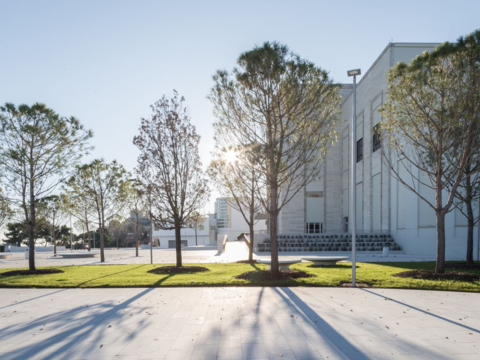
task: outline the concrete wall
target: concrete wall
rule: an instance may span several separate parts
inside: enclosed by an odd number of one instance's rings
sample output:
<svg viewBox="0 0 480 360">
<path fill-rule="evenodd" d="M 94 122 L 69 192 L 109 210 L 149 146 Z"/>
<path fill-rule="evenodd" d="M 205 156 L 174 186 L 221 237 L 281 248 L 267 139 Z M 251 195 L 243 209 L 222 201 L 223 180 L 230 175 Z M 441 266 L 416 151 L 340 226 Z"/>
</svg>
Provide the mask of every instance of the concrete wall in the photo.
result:
<svg viewBox="0 0 480 360">
<path fill-rule="evenodd" d="M 160 242 L 160 248 L 168 248 L 168 240 L 175 240 L 175 230 L 155 230 L 153 233 L 153 237 L 158 238 Z M 203 230 L 198 229 L 197 232 L 198 245 L 207 245 L 210 241 L 210 221 L 208 217 L 203 223 Z M 195 246 L 195 233 L 194 229 L 188 228 L 183 228 L 181 231 L 182 240 L 188 240 L 188 246 Z"/>
</svg>

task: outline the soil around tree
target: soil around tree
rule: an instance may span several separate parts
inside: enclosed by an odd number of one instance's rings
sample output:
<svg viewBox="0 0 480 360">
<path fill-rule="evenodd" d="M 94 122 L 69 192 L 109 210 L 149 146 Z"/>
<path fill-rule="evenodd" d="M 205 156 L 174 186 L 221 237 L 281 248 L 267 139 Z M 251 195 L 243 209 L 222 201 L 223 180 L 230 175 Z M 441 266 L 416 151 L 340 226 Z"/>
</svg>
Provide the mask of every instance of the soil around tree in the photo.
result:
<svg viewBox="0 0 480 360">
<path fill-rule="evenodd" d="M 255 259 L 251 260 L 252 261 L 248 260 L 243 260 L 237 261 L 234 263 L 245 264 L 256 264 L 257 262 L 257 260 Z"/>
<path fill-rule="evenodd" d="M 466 262 L 460 262 L 456 263 L 446 263 L 446 267 L 448 268 L 459 269 L 467 269 L 478 270 L 480 269 L 480 265 L 479 263 L 475 263 L 471 265 L 467 265 Z"/>
<path fill-rule="evenodd" d="M 5 272 L 0 274 L 2 276 L 7 276 L 28 275 L 40 275 L 51 274 L 64 273 L 64 271 L 57 269 L 38 269 L 33 271 L 27 270 L 18 270 Z"/>
<path fill-rule="evenodd" d="M 480 275 L 475 274 L 471 273 L 461 272 L 446 272 L 443 274 L 438 274 L 433 271 L 421 270 L 413 270 L 399 273 L 392 275 L 395 277 L 407 278 L 427 280 L 447 280 L 464 281 L 471 282 L 480 280 Z"/>
<path fill-rule="evenodd" d="M 270 270 L 264 270 L 260 271 L 251 271 L 243 273 L 235 277 L 236 279 L 247 280 L 251 280 L 258 279 L 264 281 L 274 281 L 294 279 L 316 277 L 316 275 L 307 273 L 307 272 L 296 270 L 281 270 L 277 273 L 275 273 Z"/>
<path fill-rule="evenodd" d="M 148 273 L 159 274 L 190 274 L 194 273 L 210 271 L 209 269 L 204 267 L 198 266 L 184 266 L 180 267 L 172 266 L 161 266 L 163 267 L 158 267 L 148 271 Z"/>
</svg>

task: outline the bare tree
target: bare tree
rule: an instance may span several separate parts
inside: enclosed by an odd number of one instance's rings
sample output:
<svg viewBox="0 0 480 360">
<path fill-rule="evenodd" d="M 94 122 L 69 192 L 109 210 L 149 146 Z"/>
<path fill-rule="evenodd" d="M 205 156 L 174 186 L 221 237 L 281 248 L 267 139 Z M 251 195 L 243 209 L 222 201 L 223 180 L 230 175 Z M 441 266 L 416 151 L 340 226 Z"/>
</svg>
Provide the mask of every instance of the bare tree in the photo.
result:
<svg viewBox="0 0 480 360">
<path fill-rule="evenodd" d="M 400 63 L 389 71 L 388 99 L 381 109 L 384 120 L 381 124 L 381 134 L 393 155 L 391 158 L 386 150 L 383 157 L 393 174 L 403 186 L 412 191 L 435 211 L 437 228 L 437 259 L 435 272 L 445 273 L 445 215 L 454 209 L 454 201 L 458 186 L 479 169 L 472 169 L 466 172 L 471 155 L 480 151 L 477 133 L 480 125 L 480 82 L 479 56 L 480 52 L 480 31 L 464 39 L 460 38 L 457 44 L 444 43 L 430 53 L 426 52 L 413 60 L 411 64 Z M 419 191 L 420 185 L 435 190 L 435 200 L 431 201 Z"/>
<path fill-rule="evenodd" d="M 255 154 L 253 149 L 242 149 L 242 152 L 232 148 L 228 149 L 222 148 L 219 146 L 209 167 L 208 173 L 221 195 L 226 198 L 230 206 L 240 212 L 245 221 L 249 227 L 249 261 L 253 261 L 254 233 L 254 227 L 257 222 L 256 216 L 265 211 L 262 202 L 258 201 L 256 197 L 262 192 L 258 189 L 264 185 L 262 174 L 255 166 Z M 216 135 L 217 143 L 223 143 L 219 134 Z"/>
<path fill-rule="evenodd" d="M 2 188 L 0 188 L 0 228 L 2 228 L 4 224 L 8 221 L 14 216 L 14 212 L 10 205 L 10 202 L 3 192 Z"/>
<path fill-rule="evenodd" d="M 257 147 L 255 163 L 265 179 L 266 189 L 261 189 L 266 196 L 257 196 L 270 217 L 271 256 L 272 260 L 271 269 L 275 272 L 279 272 L 277 237 L 278 230 L 277 219 L 282 208 L 300 191 L 308 184 L 318 178 L 323 158 L 332 142 L 336 140 L 336 125 L 340 102 L 338 87 L 332 83 L 325 71 L 289 51 L 287 47 L 279 44 L 266 42 L 262 46 L 241 54 L 237 61 L 238 67 L 231 72 L 220 71 L 213 77 L 215 84 L 211 91 L 209 98 L 214 105 L 216 119 L 215 126 L 216 132 L 221 134 L 227 145 L 240 149 L 249 149 L 253 143 Z"/>
<path fill-rule="evenodd" d="M 35 237 L 36 215 L 37 206 L 41 198 L 50 195 L 61 182 L 67 177 L 73 166 L 87 150 L 85 144 L 92 135 L 91 131 L 86 131 L 77 119 L 73 117 L 67 118 L 60 116 L 43 104 L 25 105 L 16 106 L 8 103 L 0 109 L 0 171 L 5 178 L 4 182 L 22 210 L 28 227 L 30 256 L 29 257 L 29 271 L 35 271 Z"/>
<path fill-rule="evenodd" d="M 77 171 L 74 176 L 67 180 L 63 187 L 65 194 L 64 200 L 67 204 L 68 212 L 79 221 L 83 224 L 87 234 L 87 243 L 88 251 L 91 251 L 91 244 L 92 240 L 90 232 L 91 230 L 91 224 L 94 222 L 96 214 L 96 209 L 95 204 L 89 191 L 90 183 L 91 183 L 90 174 L 88 171 Z"/>
<path fill-rule="evenodd" d="M 137 177 L 144 189 L 151 206 L 150 215 L 156 226 L 161 229 L 174 229 L 176 244 L 176 267 L 182 267 L 181 240 L 181 228 L 188 226 L 189 219 L 193 211 L 202 207 L 209 197 L 209 191 L 206 179 L 204 177 L 198 152 L 200 137 L 191 123 L 184 104 L 184 100 L 175 90 L 173 97 L 169 100 L 164 96 L 151 107 L 153 112 L 150 119 L 141 118 L 140 134 L 134 137 L 133 143 L 141 150 L 136 171 Z"/>
<path fill-rule="evenodd" d="M 202 214 L 198 211 L 193 211 L 190 216 L 188 221 L 189 225 L 188 227 L 194 229 L 195 237 L 195 245 L 198 246 L 197 234 L 199 229 L 203 231 L 203 224 L 204 222 L 208 217 Z"/>
<path fill-rule="evenodd" d="M 78 166 L 75 174 L 70 180 L 68 184 L 73 187 L 71 184 L 82 184 L 87 195 L 90 205 L 95 208 L 100 237 L 100 248 L 101 262 L 105 262 L 104 248 L 105 230 L 110 221 L 118 218 L 120 213 L 124 210 L 128 195 L 128 189 L 130 185 L 128 180 L 130 176 L 123 166 L 114 161 L 111 163 L 106 163 L 102 160 L 94 160 L 89 164 Z M 83 179 L 89 180 L 84 182 Z"/>
<path fill-rule="evenodd" d="M 479 211 L 480 189 L 480 158 L 472 162 L 472 157 L 478 157 L 480 154 L 476 153 L 470 158 L 465 168 L 464 173 L 466 177 L 464 181 L 459 184 L 455 193 L 456 200 L 454 202 L 457 209 L 467 218 L 467 240 L 466 261 L 467 265 L 473 265 L 473 261 L 474 227 L 480 219 L 480 214 L 475 215 L 475 211 Z"/>
<path fill-rule="evenodd" d="M 44 214 L 43 218 L 48 221 L 48 225 L 51 229 L 50 233 L 52 242 L 54 247 L 54 253 L 56 255 L 57 235 L 60 231 L 60 226 L 65 225 L 70 214 L 68 208 L 68 204 L 64 194 L 59 195 L 54 195 L 46 197 L 41 200 L 44 208 Z"/>
<path fill-rule="evenodd" d="M 122 234 L 124 231 L 124 226 L 122 222 L 116 219 L 112 219 L 108 224 L 108 228 L 109 232 L 113 237 L 116 243 L 117 247 L 117 250 L 119 247 L 119 239 Z"/>
<path fill-rule="evenodd" d="M 142 188 L 141 183 L 135 179 L 130 180 L 132 186 L 129 192 L 128 203 L 130 214 L 129 218 L 131 221 L 133 216 L 135 231 L 134 229 L 135 239 L 135 249 L 136 257 L 140 256 L 139 255 L 139 238 L 142 215 L 147 212 L 145 201 L 145 192 Z"/>
</svg>

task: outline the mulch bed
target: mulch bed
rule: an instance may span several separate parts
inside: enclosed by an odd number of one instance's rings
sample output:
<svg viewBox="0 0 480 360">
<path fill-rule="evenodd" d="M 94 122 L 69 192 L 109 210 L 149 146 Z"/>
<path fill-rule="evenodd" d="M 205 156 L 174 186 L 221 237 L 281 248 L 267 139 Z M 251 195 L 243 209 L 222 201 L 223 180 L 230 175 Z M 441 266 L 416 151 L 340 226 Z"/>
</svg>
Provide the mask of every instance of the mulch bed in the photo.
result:
<svg viewBox="0 0 480 360">
<path fill-rule="evenodd" d="M 248 260 L 243 260 L 237 261 L 234 263 L 245 264 L 256 264 L 257 262 L 257 260 L 255 259 L 251 260 L 252 261 Z"/>
<path fill-rule="evenodd" d="M 188 274 L 202 272 L 210 271 L 210 270 L 204 267 L 198 266 L 184 266 L 180 267 L 172 266 L 162 266 L 148 271 L 148 273 L 159 274 Z"/>
<path fill-rule="evenodd" d="M 251 280 L 258 277 L 259 275 L 259 279 L 263 281 L 273 281 L 293 279 L 303 278 L 316 277 L 316 275 L 310 274 L 306 272 L 302 271 L 294 270 L 281 270 L 277 273 L 273 273 L 272 271 L 268 270 L 263 270 L 261 271 L 252 271 L 243 273 L 235 277 L 237 279 L 247 280 Z"/>
<path fill-rule="evenodd" d="M 393 276 L 397 277 L 418 279 L 429 280 L 445 280 L 466 281 L 471 282 L 480 280 L 480 276 L 476 274 L 471 273 L 459 272 L 446 272 L 443 274 L 437 274 L 433 271 L 419 270 L 415 270 L 411 271 L 407 271 L 395 274 Z"/>
<path fill-rule="evenodd" d="M 472 264 L 473 265 L 468 265 L 464 262 L 461 262 L 457 263 L 446 263 L 446 267 L 448 268 L 459 269 L 466 269 L 479 270 L 480 268 L 480 264 L 476 263 Z"/>
<path fill-rule="evenodd" d="M 0 275 L 5 276 L 27 275 L 40 275 L 49 274 L 64 273 L 64 271 L 57 269 L 38 269 L 34 271 L 26 270 L 18 270 L 1 273 Z"/>
</svg>

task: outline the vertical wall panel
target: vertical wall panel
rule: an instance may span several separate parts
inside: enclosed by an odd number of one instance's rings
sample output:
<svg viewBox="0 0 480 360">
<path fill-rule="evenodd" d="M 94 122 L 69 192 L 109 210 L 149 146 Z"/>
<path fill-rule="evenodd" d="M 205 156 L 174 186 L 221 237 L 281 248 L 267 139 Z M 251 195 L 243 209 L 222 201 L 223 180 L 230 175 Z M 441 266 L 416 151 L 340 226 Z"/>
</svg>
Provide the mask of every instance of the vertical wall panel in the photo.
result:
<svg viewBox="0 0 480 360">
<path fill-rule="evenodd" d="M 406 229 L 406 197 L 408 189 L 399 181 L 397 180 L 398 184 L 397 185 L 397 229 Z M 398 170 L 399 177 L 405 179 L 410 175 L 405 167 L 401 161 L 398 161 L 397 166 L 398 166 Z"/>
<path fill-rule="evenodd" d="M 356 186 L 356 229 L 359 230 L 363 230 L 363 183 L 358 183 Z"/>
<path fill-rule="evenodd" d="M 381 174 L 376 174 L 378 175 L 373 176 L 372 181 L 372 230 L 375 232 L 381 232 Z"/>
<path fill-rule="evenodd" d="M 436 227 L 436 215 L 434 210 L 429 204 L 419 197 L 418 198 L 418 226 L 423 228 L 428 227 Z M 427 185 L 430 185 L 430 181 L 428 177 L 424 172 L 420 172 L 419 181 L 419 194 L 429 201 L 430 203 L 435 204 L 435 190 Z"/>
</svg>

